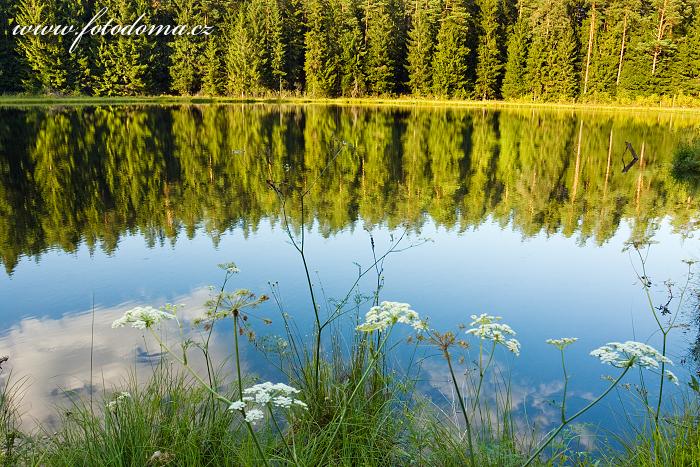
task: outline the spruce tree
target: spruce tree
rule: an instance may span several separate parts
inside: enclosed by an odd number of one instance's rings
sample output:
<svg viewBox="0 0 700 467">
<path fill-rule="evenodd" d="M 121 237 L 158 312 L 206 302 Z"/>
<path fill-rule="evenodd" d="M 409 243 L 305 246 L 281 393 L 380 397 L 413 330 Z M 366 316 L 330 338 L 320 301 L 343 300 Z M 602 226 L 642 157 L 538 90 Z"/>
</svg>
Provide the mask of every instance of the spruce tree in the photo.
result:
<svg viewBox="0 0 700 467">
<path fill-rule="evenodd" d="M 693 22 L 689 26 L 684 39 L 679 45 L 675 59 L 673 73 L 674 87 L 674 91 L 695 97 L 700 96 L 700 11 L 697 11 Z"/>
<path fill-rule="evenodd" d="M 366 44 L 366 57 L 365 68 L 369 91 L 376 95 L 389 94 L 395 91 L 397 64 L 397 58 L 400 54 L 399 49 L 400 26 L 392 7 L 395 3 L 388 0 L 367 0 L 363 2 L 364 10 L 364 32 Z"/>
<path fill-rule="evenodd" d="M 282 0 L 281 8 L 283 20 L 283 43 L 285 48 L 284 53 L 284 74 L 289 90 L 299 91 L 303 89 L 305 78 L 304 66 L 305 52 L 304 0 Z"/>
<path fill-rule="evenodd" d="M 202 60 L 206 43 L 203 35 L 197 36 L 189 34 L 176 35 L 170 44 L 171 52 L 170 56 L 171 62 L 169 71 L 171 79 L 171 85 L 174 90 L 181 95 L 191 95 L 196 93 L 202 88 Z M 174 0 L 176 24 L 190 26 L 204 24 L 201 14 L 201 4 L 196 0 Z"/>
<path fill-rule="evenodd" d="M 283 89 L 283 81 L 286 74 L 284 63 L 285 58 L 284 27 L 278 0 L 267 0 L 265 6 L 265 15 L 266 21 L 263 36 L 266 49 L 265 54 L 268 57 L 269 69 L 267 73 L 269 86 L 281 93 Z"/>
<path fill-rule="evenodd" d="M 329 0 L 309 0 L 307 15 L 307 30 L 305 38 L 305 72 L 307 93 L 313 96 L 324 97 L 335 96 L 338 91 L 338 72 L 339 68 L 337 47 L 336 24 L 334 20 Z"/>
<path fill-rule="evenodd" d="M 340 31 L 339 40 L 339 61 L 340 65 L 339 74 L 340 94 L 345 96 L 356 97 L 363 95 L 366 90 L 366 81 L 364 67 L 365 50 L 363 36 L 358 16 L 359 12 L 355 0 L 337 0 L 335 7 L 335 13 Z"/>
<path fill-rule="evenodd" d="M 17 48 L 22 59 L 29 69 L 23 81 L 23 87 L 27 90 L 36 92 L 70 94 L 89 91 L 89 84 L 92 73 L 88 54 L 89 48 L 87 43 L 81 43 L 74 52 L 70 53 L 69 49 L 74 39 L 71 35 L 58 35 L 54 34 L 42 35 L 27 34 L 18 38 Z M 85 0 L 74 1 L 66 0 L 21 0 L 17 12 L 16 25 L 73 25 L 77 18 L 81 20 L 89 13 Z"/>
<path fill-rule="evenodd" d="M 202 71 L 202 92 L 207 95 L 213 96 L 221 94 L 222 75 L 221 74 L 220 46 L 216 36 L 209 36 L 206 41 Z"/>
<path fill-rule="evenodd" d="M 508 40 L 507 51 L 507 59 L 502 89 L 502 94 L 505 99 L 516 99 L 525 96 L 530 91 L 530 87 L 527 81 L 527 58 L 529 43 L 529 23 L 522 15 L 515 24 Z"/>
<path fill-rule="evenodd" d="M 0 5 L 0 94 L 11 93 L 17 92 L 21 90 L 21 83 L 22 67 L 20 62 L 20 58 L 16 51 L 17 44 L 16 39 L 12 34 L 12 29 L 15 25 L 14 21 L 16 13 L 16 5 L 12 2 L 3 2 Z"/>
<path fill-rule="evenodd" d="M 479 99 L 496 99 L 499 95 L 499 90 L 502 78 L 502 71 L 503 67 L 501 45 L 502 38 L 501 31 L 502 14 L 500 10 L 501 0 L 480 0 L 479 4 L 480 14 L 480 30 L 474 96 Z"/>
<path fill-rule="evenodd" d="M 432 64 L 437 28 L 437 18 L 439 14 L 439 3 L 433 0 L 416 0 L 411 19 L 411 27 L 408 33 L 407 69 L 408 75 L 408 84 L 413 95 L 424 96 L 432 93 Z"/>
<path fill-rule="evenodd" d="M 558 0 L 554 3 L 543 1 L 535 6 L 535 10 L 532 16 L 533 28 L 532 35 L 533 39 L 528 52 L 527 69 L 527 79 L 535 99 L 554 100 L 571 99 L 575 97 L 578 86 L 578 45 L 572 19 L 569 15 L 569 7 L 568 0 Z"/>
<path fill-rule="evenodd" d="M 450 0 L 446 4 L 442 17 L 441 25 L 437 35 L 437 42 L 433 59 L 433 91 L 436 95 L 444 97 L 465 97 L 468 89 L 468 62 L 470 50 L 467 45 L 469 15 L 460 0 Z"/>
<path fill-rule="evenodd" d="M 108 34 L 97 38 L 97 61 L 99 65 L 93 86 L 95 94 L 111 96 L 136 96 L 150 93 L 152 86 L 150 68 L 153 58 L 154 40 L 147 35 L 115 35 Z M 147 0 L 98 0 L 97 8 L 107 7 L 109 11 L 109 18 L 115 19 L 114 24 L 129 24 L 144 12 L 150 12 Z M 150 24 L 150 18 L 147 13 L 141 24 Z"/>
</svg>

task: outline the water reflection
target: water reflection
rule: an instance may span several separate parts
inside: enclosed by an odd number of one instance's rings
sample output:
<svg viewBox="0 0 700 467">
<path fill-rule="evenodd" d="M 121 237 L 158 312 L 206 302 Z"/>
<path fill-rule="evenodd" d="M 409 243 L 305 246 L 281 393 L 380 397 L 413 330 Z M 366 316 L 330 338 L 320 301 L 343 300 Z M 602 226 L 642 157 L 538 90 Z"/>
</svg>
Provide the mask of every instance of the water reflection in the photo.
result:
<svg viewBox="0 0 700 467">
<path fill-rule="evenodd" d="M 88 399 L 91 391 L 97 401 L 101 401 L 103 392 L 122 387 L 128 378 L 134 377 L 141 382 L 147 382 L 161 356 L 157 342 L 148 333 L 144 334 L 132 328 L 114 330 L 110 324 L 135 304 L 127 303 L 112 307 L 95 309 L 94 331 L 92 310 L 65 315 L 56 319 L 47 317 L 23 319 L 0 336 L 0 347 L 10 358 L 1 377 L 6 378 L 11 374 L 14 381 L 25 378 L 21 393 L 21 409 L 24 415 L 22 421 L 30 430 L 37 421 L 48 428 L 55 427 L 58 422 L 57 411 L 60 407 L 67 408 L 74 398 Z M 185 324 L 202 313 L 201 305 L 208 296 L 208 288 L 201 288 L 187 296 L 178 297 L 177 303 L 188 304 L 181 315 Z M 209 347 L 214 362 L 224 362 L 231 353 L 225 337 L 215 335 Z M 191 352 L 192 366 L 202 374 L 206 374 L 204 363 L 195 352 Z M 165 326 L 163 330 L 165 340 L 170 334 L 175 342 L 178 338 L 177 328 Z M 249 369 L 245 349 L 242 358 L 242 366 L 246 373 Z M 91 379 L 91 347 L 93 366 Z"/>
<path fill-rule="evenodd" d="M 525 236 L 555 232 L 603 243 L 615 233 L 622 219 L 631 219 L 635 236 L 653 228 L 656 220 L 668 215 L 676 232 L 688 233 L 698 226 L 697 195 L 672 179 L 669 168 L 674 147 L 697 131 L 700 119 L 684 114 L 609 114 L 527 111 L 488 111 L 460 109 L 384 109 L 318 106 L 227 106 L 31 108 L 0 108 L 0 259 L 10 275 L 21 257 L 39 255 L 53 246 L 72 253 L 81 243 L 113 253 L 124 235 L 139 231 L 150 245 L 175 241 L 181 234 L 190 237 L 201 224 L 216 244 L 224 232 L 235 227 L 249 233 L 255 231 L 263 218 L 277 219 L 279 204 L 267 181 L 286 187 L 293 206 L 301 188 L 309 189 L 306 206 L 324 234 L 335 233 L 361 219 L 366 223 L 394 226 L 406 222 L 417 229 L 429 219 L 442 226 L 463 231 L 493 217 L 501 226 L 511 225 Z M 623 173 L 621 157 L 627 140 L 633 143 L 641 158 L 628 173 Z M 295 221 L 299 222 L 299 209 L 290 210 Z"/>
</svg>

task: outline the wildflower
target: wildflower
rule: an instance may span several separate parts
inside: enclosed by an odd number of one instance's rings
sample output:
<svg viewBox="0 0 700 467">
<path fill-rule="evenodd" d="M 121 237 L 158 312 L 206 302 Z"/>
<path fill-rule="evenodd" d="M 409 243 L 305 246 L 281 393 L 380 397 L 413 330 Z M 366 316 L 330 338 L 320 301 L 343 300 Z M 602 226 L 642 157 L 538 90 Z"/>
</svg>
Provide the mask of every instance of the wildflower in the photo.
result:
<svg viewBox="0 0 700 467">
<path fill-rule="evenodd" d="M 218 267 L 224 270 L 228 273 L 232 274 L 239 273 L 240 271 L 238 267 L 232 262 L 228 262 L 230 263 L 223 263 L 218 265 Z"/>
<path fill-rule="evenodd" d="M 153 327 L 165 319 L 174 319 L 176 315 L 160 310 L 156 309 L 150 306 L 144 307 L 135 307 L 125 312 L 123 316 L 112 323 L 112 328 L 117 328 L 129 325 L 137 329 L 144 329 Z"/>
<path fill-rule="evenodd" d="M 518 356 L 520 352 L 520 343 L 515 339 L 509 339 L 505 336 L 511 336 L 516 334 L 514 330 L 506 324 L 498 323 L 502 318 L 498 316 L 494 316 L 486 314 L 482 314 L 478 316 L 474 315 L 470 316 L 473 321 L 470 324 L 471 328 L 466 331 L 467 334 L 471 334 L 482 339 L 491 340 L 495 343 L 503 345 L 511 352 Z"/>
<path fill-rule="evenodd" d="M 295 405 L 304 408 L 308 408 L 307 404 L 293 397 L 301 391 L 283 383 L 264 382 L 264 383 L 257 384 L 243 390 L 244 395 L 241 400 L 233 402 L 228 409 L 242 411 L 245 415 L 246 421 L 253 423 L 259 419 L 263 418 L 264 411 L 260 410 L 269 404 L 273 406 L 288 409 Z"/>
<path fill-rule="evenodd" d="M 401 323 L 411 325 L 414 329 L 419 331 L 427 329 L 427 322 L 420 320 L 418 313 L 411 309 L 409 304 L 405 303 L 383 301 L 379 306 L 374 306 L 367 312 L 365 322 L 355 328 L 362 332 L 383 331 L 397 323 Z"/>
<path fill-rule="evenodd" d="M 676 385 L 679 385 L 679 380 L 675 374 L 668 370 L 665 370 L 664 374 L 665 378 L 671 382 Z"/>
<path fill-rule="evenodd" d="M 553 339 L 546 339 L 546 343 L 554 346 L 561 350 L 577 341 L 579 339 L 575 337 L 563 337 L 565 338 Z"/>
<path fill-rule="evenodd" d="M 249 423 L 254 424 L 259 420 L 263 419 L 264 418 L 264 414 L 261 410 L 257 409 L 251 409 L 247 411 L 246 410 L 245 421 Z"/>
<path fill-rule="evenodd" d="M 241 411 L 242 410 L 246 407 L 246 403 L 243 401 L 235 401 L 229 406 L 228 410 L 232 411 L 235 410 Z"/>
<path fill-rule="evenodd" d="M 120 392 L 115 394 L 115 398 L 111 401 L 106 404 L 107 410 L 115 414 L 118 408 L 118 407 L 124 403 L 128 399 L 133 398 L 129 392 Z"/>
<path fill-rule="evenodd" d="M 646 344 L 634 341 L 626 341 L 625 343 L 613 342 L 600 347 L 592 351 L 590 355 L 600 359 L 601 362 L 619 368 L 627 368 L 635 366 L 642 368 L 658 368 L 660 363 L 673 364 L 671 360 L 664 356 L 652 347 Z"/>
</svg>

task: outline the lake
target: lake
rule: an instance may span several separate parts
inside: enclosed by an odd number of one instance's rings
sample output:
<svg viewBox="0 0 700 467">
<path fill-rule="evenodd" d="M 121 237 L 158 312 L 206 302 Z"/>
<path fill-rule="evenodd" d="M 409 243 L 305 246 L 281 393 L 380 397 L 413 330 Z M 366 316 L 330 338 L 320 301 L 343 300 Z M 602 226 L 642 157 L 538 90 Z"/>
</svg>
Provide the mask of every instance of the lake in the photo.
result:
<svg viewBox="0 0 700 467">
<path fill-rule="evenodd" d="M 514 403 L 543 427 L 558 421 L 555 400 L 563 387 L 557 351 L 543 342 L 550 337 L 577 336 L 581 340 L 567 350 L 571 373 L 572 406 L 581 406 L 607 385 L 600 376 L 612 373 L 588 352 L 609 341 L 642 340 L 658 345 L 654 322 L 635 272 L 639 260 L 624 246 L 630 241 L 651 238 L 646 267 L 657 302 L 665 303 L 667 278 L 682 286 L 689 268 L 682 260 L 700 257 L 698 193 L 674 180 L 670 171 L 675 147 L 699 133 L 700 115 L 668 112 L 621 112 L 556 110 L 243 104 L 190 106 L 0 107 L 0 282 L 0 354 L 8 355 L 13 377 L 27 377 L 23 403 L 27 417 L 49 424 L 56 422 L 54 406 L 74 396 L 107 390 L 127 378 L 131 369 L 145 379 L 158 348 L 136 330 L 111 330 L 111 322 L 133 305 L 183 303 L 186 320 L 197 316 L 212 284 L 218 287 L 224 275 L 216 264 L 234 260 L 241 271 L 232 285 L 268 294 L 276 282 L 284 311 L 311 333 L 312 317 L 303 266 L 285 230 L 286 220 L 297 240 L 303 234 L 314 286 L 327 299 L 345 296 L 361 268 L 373 263 L 372 243 L 379 255 L 401 237 L 400 247 L 383 262 L 381 299 L 408 302 L 438 329 L 452 329 L 479 313 L 498 314 L 517 331 L 523 352 L 516 358 L 498 354 L 499 364 L 511 367 Z M 689 303 L 682 307 L 681 320 L 690 326 L 672 334 L 672 356 L 679 377 L 697 371 L 689 354 L 697 335 Z M 440 358 L 424 359 L 419 387 L 438 401 L 451 399 L 449 376 Z M 281 334 L 278 308 L 271 300 L 255 312 L 274 323 L 252 322 L 257 336 Z M 275 375 L 251 344 L 244 349 L 247 369 L 262 376 Z M 585 421 L 597 425 L 620 403 L 612 397 L 587 414 Z M 217 356 L 230 352 L 230 328 L 222 327 L 215 336 Z M 371 294 L 378 277 L 370 273 L 360 281 L 357 293 Z M 625 144 L 630 141 L 640 160 L 623 173 L 632 158 Z M 591 429 L 583 427 L 582 443 L 596 443 Z M 412 346 L 399 343 L 398 363 Z M 360 297 L 357 312 L 363 315 L 369 306 Z"/>
</svg>

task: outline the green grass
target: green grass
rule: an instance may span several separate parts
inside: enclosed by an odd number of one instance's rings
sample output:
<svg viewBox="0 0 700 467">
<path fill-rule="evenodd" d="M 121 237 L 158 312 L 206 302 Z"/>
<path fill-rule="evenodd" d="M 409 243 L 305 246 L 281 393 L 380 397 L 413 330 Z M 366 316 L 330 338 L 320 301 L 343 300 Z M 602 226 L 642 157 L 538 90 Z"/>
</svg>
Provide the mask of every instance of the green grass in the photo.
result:
<svg viewBox="0 0 700 467">
<path fill-rule="evenodd" d="M 357 106 L 432 107 L 459 107 L 496 109 L 521 108 L 621 111 L 686 112 L 695 113 L 700 112 L 700 99 L 689 99 L 676 104 L 674 100 L 641 98 L 635 100 L 613 101 L 559 102 L 534 102 L 526 99 L 514 101 L 491 100 L 487 101 L 427 98 L 420 98 L 407 96 L 350 98 L 315 98 L 289 95 L 245 98 L 239 98 L 216 96 L 163 96 L 105 97 L 79 96 L 4 95 L 0 97 L 0 106 L 34 106 L 57 105 L 83 106 L 102 105 L 159 105 L 255 103 L 262 104 L 289 104 L 293 105 L 316 104 Z"/>
</svg>

